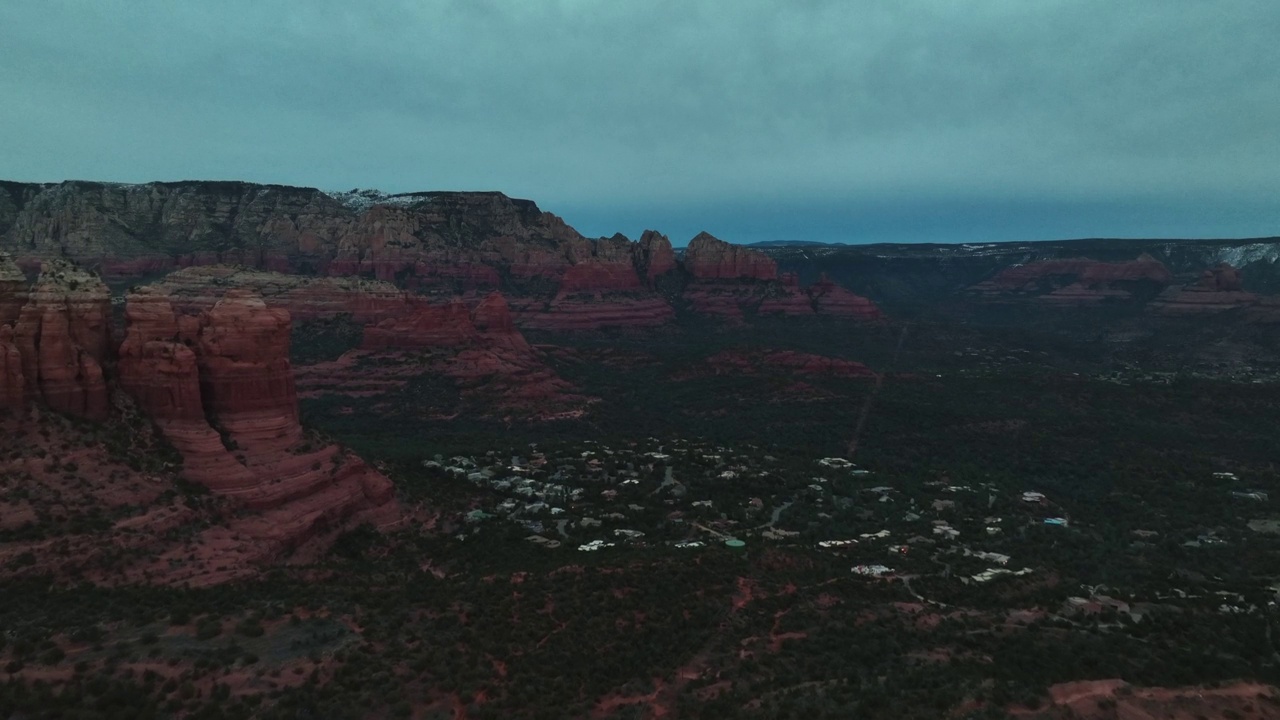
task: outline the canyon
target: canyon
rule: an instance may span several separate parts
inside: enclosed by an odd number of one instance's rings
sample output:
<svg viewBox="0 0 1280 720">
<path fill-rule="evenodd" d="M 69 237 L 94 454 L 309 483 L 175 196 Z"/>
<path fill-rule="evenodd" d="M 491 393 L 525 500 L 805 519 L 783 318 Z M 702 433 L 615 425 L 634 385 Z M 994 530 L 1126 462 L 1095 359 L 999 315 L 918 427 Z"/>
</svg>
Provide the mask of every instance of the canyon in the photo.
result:
<svg viewBox="0 0 1280 720">
<path fill-rule="evenodd" d="M 708 714 L 775 709 L 791 701 L 767 690 L 832 646 L 842 651 L 792 679 L 806 688 L 872 668 L 898 699 L 943 679 L 923 713 L 1007 708 L 1022 717 L 1157 712 L 1173 706 L 1267 717 L 1275 691 L 1250 682 L 1210 689 L 1189 684 L 1248 675 L 1271 651 L 1250 643 L 1270 579 L 1256 552 L 1239 554 L 1248 571 L 1220 581 L 1206 528 L 1236 547 L 1270 547 L 1266 491 L 1274 483 L 1275 323 L 1280 316 L 1272 242 L 1104 241 L 916 247 L 738 246 L 702 232 L 681 249 L 657 231 L 590 239 L 533 203 L 496 193 L 343 193 L 242 183 L 0 184 L 0 522 L 0 577 L 13 598 L 3 619 L 18 632 L 0 648 L 12 690 L 42 679 L 75 687 L 73 667 L 140 677 L 144 697 L 181 698 L 190 680 L 192 708 L 224 694 L 286 712 L 297 697 L 353 697 L 354 716 L 482 709 L 518 715 L 534 685 L 557 711 L 705 703 Z M 1089 622 L 1078 613 L 1104 570 L 1134 622 Z M 647 687 L 630 662 L 609 665 L 618 644 L 659 647 Z M 390 679 L 404 692 L 384 702 L 352 694 Z M 1071 679 L 1125 676 L 1141 663 L 1143 684 Z M 1026 569 L 1000 576 L 987 565 L 1006 555 Z M 884 578 L 860 575 L 872 563 L 891 563 Z M 1043 631 L 1069 652 L 1045 654 Z M 693 649 L 666 640 L 694 633 Z M 1172 642 L 1192 627 L 1198 643 Z"/>
</svg>

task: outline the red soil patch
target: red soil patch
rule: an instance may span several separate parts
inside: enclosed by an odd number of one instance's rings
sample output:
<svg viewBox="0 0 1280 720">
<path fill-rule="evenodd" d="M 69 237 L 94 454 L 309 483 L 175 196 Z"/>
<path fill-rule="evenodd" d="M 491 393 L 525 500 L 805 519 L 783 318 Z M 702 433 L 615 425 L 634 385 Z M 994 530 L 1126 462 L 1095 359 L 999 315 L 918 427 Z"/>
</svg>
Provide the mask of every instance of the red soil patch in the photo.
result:
<svg viewBox="0 0 1280 720">
<path fill-rule="evenodd" d="M 1232 716 L 1245 720 L 1261 720 L 1280 717 L 1280 691 L 1271 686 L 1244 682 L 1218 688 L 1144 688 L 1132 686 L 1119 679 L 1107 679 L 1059 684 L 1050 687 L 1048 707 L 1035 710 L 1023 707 L 1011 707 L 1010 714 L 1021 718 L 1098 720 L 1113 718 L 1128 720 L 1143 720 L 1158 718 L 1165 720 L 1191 720 Z"/>
</svg>

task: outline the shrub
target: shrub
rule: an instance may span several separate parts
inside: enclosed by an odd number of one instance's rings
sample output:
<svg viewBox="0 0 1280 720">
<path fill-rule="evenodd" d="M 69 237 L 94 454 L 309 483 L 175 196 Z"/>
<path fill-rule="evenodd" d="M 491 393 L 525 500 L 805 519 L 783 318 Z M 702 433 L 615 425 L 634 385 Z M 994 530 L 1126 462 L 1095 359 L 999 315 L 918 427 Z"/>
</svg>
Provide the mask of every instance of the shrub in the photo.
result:
<svg viewBox="0 0 1280 720">
<path fill-rule="evenodd" d="M 264 634 L 264 630 L 261 625 L 259 620 L 255 617 L 251 617 L 244 620 L 238 624 L 236 629 L 238 633 L 246 637 L 259 637 Z"/>
<path fill-rule="evenodd" d="M 221 623 L 218 619 L 210 618 L 205 618 L 198 622 L 196 629 L 196 639 L 203 640 L 210 639 L 218 636 L 222 633 Z"/>
</svg>

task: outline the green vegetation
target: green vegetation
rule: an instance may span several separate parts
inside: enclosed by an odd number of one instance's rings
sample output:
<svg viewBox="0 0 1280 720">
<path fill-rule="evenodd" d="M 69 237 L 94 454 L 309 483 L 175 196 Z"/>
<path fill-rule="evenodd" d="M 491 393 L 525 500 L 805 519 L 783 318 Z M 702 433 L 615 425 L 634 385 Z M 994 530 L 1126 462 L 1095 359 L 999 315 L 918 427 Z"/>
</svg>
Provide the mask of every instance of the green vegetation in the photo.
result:
<svg viewBox="0 0 1280 720">
<path fill-rule="evenodd" d="M 200 590 L 56 584 L 36 577 L 7 583 L 0 597 L 0 706 L 33 717 L 71 717 L 91 707 L 98 717 L 451 717 L 460 709 L 477 718 L 646 717 L 658 706 L 678 717 L 841 718 L 1001 717 L 1010 705 L 1038 706 L 1053 683 L 1114 677 L 1149 686 L 1204 685 L 1243 678 L 1280 684 L 1272 588 L 1280 579 L 1280 538 L 1248 528 L 1249 519 L 1280 517 L 1271 499 L 1233 496 L 1258 490 L 1280 499 L 1273 438 L 1280 423 L 1280 385 L 1205 375 L 1164 350 L 1085 342 L 1080 318 L 1069 323 L 948 325 L 857 326 L 758 319 L 745 330 L 704 323 L 648 332 L 530 337 L 559 348 L 545 358 L 578 392 L 597 399 L 582 418 L 539 424 L 459 410 L 476 401 L 446 378 L 420 375 L 402 390 L 366 398 L 332 394 L 302 402 L 305 421 L 387 468 L 414 520 L 394 535 L 363 527 L 343 535 L 314 565 L 279 567 L 257 581 Z M 781 347 L 853 360 L 885 373 L 884 381 L 803 373 L 765 363 L 729 372 L 707 360 L 727 352 L 753 358 Z M 314 326 L 293 348 L 313 360 L 336 357 L 351 336 Z M 865 408 L 870 408 L 851 468 L 819 464 L 819 458 L 843 457 Z M 876 563 L 892 567 L 891 577 L 877 580 L 850 571 Z M 745 540 L 742 552 L 726 548 L 716 533 Z M 973 580 L 992 568 L 1025 574 Z M 532 533 L 561 544 L 545 548 L 526 540 Z M 57 671 L 71 679 L 50 684 L 35 679 Z M 613 543 L 594 553 L 577 548 L 595 540 Z M 860 542 L 826 549 L 817 543 L 842 538 Z M 1045 494 L 1044 504 L 1022 501 L 1026 490 Z M 680 496 L 664 483 L 668 472 L 683 485 Z M 1067 527 L 1045 526 L 1047 517 L 1069 518 Z M 12 529 L 6 541 L 38 540 Z"/>
</svg>

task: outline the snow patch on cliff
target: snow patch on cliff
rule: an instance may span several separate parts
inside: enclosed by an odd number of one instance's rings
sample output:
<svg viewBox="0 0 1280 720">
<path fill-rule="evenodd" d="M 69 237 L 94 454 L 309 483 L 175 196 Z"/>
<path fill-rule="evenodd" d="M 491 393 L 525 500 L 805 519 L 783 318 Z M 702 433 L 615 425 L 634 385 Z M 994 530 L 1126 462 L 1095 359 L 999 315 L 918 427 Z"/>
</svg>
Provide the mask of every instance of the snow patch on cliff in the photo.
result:
<svg viewBox="0 0 1280 720">
<path fill-rule="evenodd" d="M 1215 254 L 1215 260 L 1219 263 L 1227 263 L 1236 268 L 1241 268 L 1252 263 L 1263 262 L 1274 264 L 1280 257 L 1280 243 L 1252 243 L 1220 248 Z"/>
<path fill-rule="evenodd" d="M 356 188 L 348 191 L 322 191 L 327 195 L 336 200 L 354 212 L 362 213 L 376 205 L 386 205 L 407 206 L 422 199 L 411 194 L 391 194 L 375 189 L 362 189 Z"/>
</svg>

